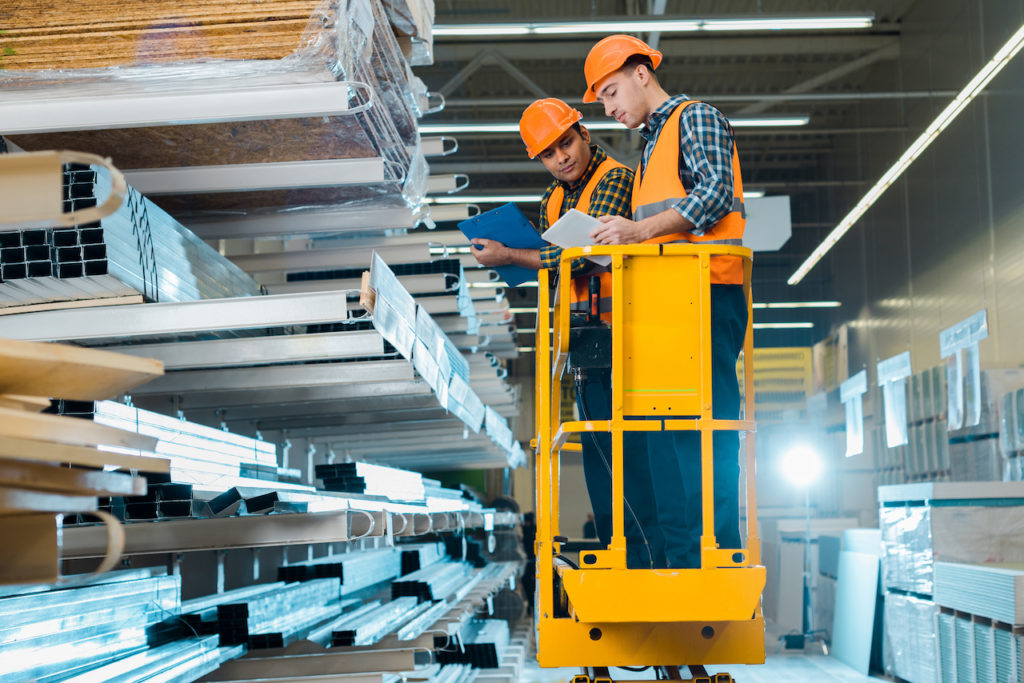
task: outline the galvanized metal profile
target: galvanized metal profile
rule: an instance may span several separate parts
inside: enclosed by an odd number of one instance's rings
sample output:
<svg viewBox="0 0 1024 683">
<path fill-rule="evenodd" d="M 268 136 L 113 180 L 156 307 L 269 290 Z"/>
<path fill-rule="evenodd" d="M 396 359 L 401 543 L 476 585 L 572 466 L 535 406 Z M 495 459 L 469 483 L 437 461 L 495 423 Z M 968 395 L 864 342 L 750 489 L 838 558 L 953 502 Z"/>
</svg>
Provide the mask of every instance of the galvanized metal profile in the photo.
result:
<svg viewBox="0 0 1024 683">
<path fill-rule="evenodd" d="M 161 360 L 166 370 L 262 365 L 318 360 L 333 360 L 346 358 L 379 356 L 384 354 L 384 340 L 373 330 L 300 335 L 279 335 L 271 337 L 251 337 L 157 344 L 134 345 L 107 348 L 124 354 Z"/>
<path fill-rule="evenodd" d="M 347 291 L 213 299 L 196 301 L 131 305 L 35 312 L 21 315 L 0 316 L 0 337 L 38 341 L 98 339 L 166 335 L 340 322 L 346 320 L 348 311 Z"/>
<path fill-rule="evenodd" d="M 307 280 L 264 285 L 271 294 L 278 294 L 336 290 L 358 290 L 360 286 L 360 280 L 355 278 L 349 279 Z M 455 285 L 452 275 L 441 273 L 431 273 L 427 274 L 399 276 L 399 280 L 410 294 L 417 294 L 440 293 L 454 291 Z"/>
<path fill-rule="evenodd" d="M 289 514 L 174 520 L 124 525 L 125 537 L 125 555 L 183 552 L 215 549 L 246 548 L 346 541 L 375 532 L 373 518 L 366 514 L 342 511 L 319 513 Z M 105 529 L 96 525 L 64 528 L 63 559 L 101 557 L 105 555 L 107 542 Z M 159 533 L 154 533 L 154 524 L 159 524 Z"/>
<path fill-rule="evenodd" d="M 391 246 L 355 246 L 348 248 L 332 248 L 236 256 L 232 256 L 231 260 L 239 267 L 248 272 L 298 271 L 355 268 L 368 268 L 374 251 L 387 262 L 395 264 L 404 263 L 424 263 L 433 261 L 428 244 L 425 240 L 422 244 Z"/>
<path fill-rule="evenodd" d="M 354 158 L 220 165 L 208 165 L 168 168 L 141 169 L 125 171 L 125 175 L 132 186 L 147 196 L 172 194 L 209 193 L 327 187 L 360 184 L 371 184 L 394 180 L 387 177 L 384 158 Z M 455 176 L 440 176 L 446 178 Z"/>
<path fill-rule="evenodd" d="M 433 175 L 428 177 L 427 186 L 427 192 L 433 194 L 441 194 L 439 193 L 451 194 L 456 193 L 468 187 L 469 183 L 469 177 L 464 174 L 446 174 L 442 175 Z"/>
<path fill-rule="evenodd" d="M 182 396 L 177 406 L 185 411 L 209 409 L 216 410 L 240 407 L 271 407 L 283 404 L 353 399 L 362 400 L 363 405 L 368 407 L 375 404 L 381 397 L 401 395 L 417 392 L 430 393 L 430 388 L 422 380 L 393 382 L 373 382 L 319 386 L 295 386 L 288 388 L 276 388 L 272 394 L 250 390 L 206 392 L 193 391 Z M 155 395 L 149 399 L 144 395 L 139 397 L 138 404 L 150 408 L 167 410 L 169 404 L 155 397 L 166 398 L 166 395 Z M 233 410 L 228 410 L 227 415 L 235 414 Z M 374 399 L 369 404 L 365 399 Z"/>
<path fill-rule="evenodd" d="M 287 428 L 289 421 L 298 418 L 314 418 L 318 416 L 328 416 L 340 424 L 349 416 L 367 410 L 368 402 L 362 397 L 355 397 L 296 403 L 276 403 L 269 405 L 236 406 L 228 410 L 212 409 L 220 412 L 215 415 L 217 424 L 222 419 L 229 423 L 245 421 L 259 422 L 261 429 Z M 438 404 L 426 382 L 418 381 L 409 383 L 395 383 L 389 388 L 390 394 L 376 394 L 371 404 L 374 413 L 386 413 L 392 411 L 427 408 L 433 412 L 430 417 L 442 417 L 446 414 Z M 377 391 L 384 385 L 371 385 Z"/>
<path fill-rule="evenodd" d="M 444 136 L 435 136 L 431 137 L 422 137 L 420 141 L 420 147 L 421 151 L 425 157 L 447 156 L 454 153 L 458 150 L 458 143 L 456 139 Z"/>
<path fill-rule="evenodd" d="M 415 377 L 412 365 L 403 360 L 326 363 L 301 365 L 269 366 L 255 371 L 247 368 L 233 368 L 213 370 L 194 370 L 171 373 L 133 390 L 133 395 L 206 393 L 243 391 L 262 392 L 284 389 L 342 385 L 356 383 L 370 383 L 412 381 Z M 275 396 L 268 396 L 268 400 L 275 400 Z"/>
<path fill-rule="evenodd" d="M 382 208 L 344 208 L 325 210 L 264 214 L 217 218 L 185 218 L 181 221 L 202 239 L 241 239 L 259 237 L 375 229 L 414 228 L 420 216 L 407 207 L 386 207 Z"/>
<path fill-rule="evenodd" d="M 431 205 L 429 208 L 430 217 L 434 222 L 447 221 L 457 221 L 466 219 L 479 214 L 480 210 L 478 206 L 474 204 L 453 204 L 449 205 Z"/>
<path fill-rule="evenodd" d="M 78 88 L 49 88 L 42 94 L 8 91 L 0 105 L 0 118 L 4 123 L 4 134 L 9 135 L 124 128 L 341 115 L 358 112 L 361 108 L 350 108 L 349 104 L 354 88 L 369 91 L 369 87 L 359 83 L 329 81 L 320 83 L 284 84 L 256 87 L 244 85 L 192 91 L 182 89 L 111 92 L 85 91 Z"/>
</svg>

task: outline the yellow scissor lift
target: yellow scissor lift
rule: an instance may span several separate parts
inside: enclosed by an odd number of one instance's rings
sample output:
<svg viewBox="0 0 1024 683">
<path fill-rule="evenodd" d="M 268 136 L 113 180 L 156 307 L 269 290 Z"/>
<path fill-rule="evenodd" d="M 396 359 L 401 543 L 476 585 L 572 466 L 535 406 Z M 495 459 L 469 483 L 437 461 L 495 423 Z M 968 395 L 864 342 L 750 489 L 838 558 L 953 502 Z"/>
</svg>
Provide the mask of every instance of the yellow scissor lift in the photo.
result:
<svg viewBox="0 0 1024 683">
<path fill-rule="evenodd" d="M 539 304 L 536 335 L 536 368 L 537 602 L 538 660 L 542 667 L 583 667 L 577 683 L 607 676 L 607 666 L 662 666 L 661 677 L 680 679 L 679 666 L 688 666 L 693 680 L 730 681 L 728 674 L 704 679 L 703 664 L 762 664 L 765 657 L 764 624 L 760 603 L 766 572 L 761 563 L 756 517 L 750 276 L 752 256 L 747 248 L 667 244 L 571 248 L 562 251 L 559 282 L 569 283 L 572 259 L 603 254 L 612 258 L 612 420 L 560 422 L 560 392 L 569 352 L 569 287 L 557 289 L 552 326 L 548 325 L 549 280 L 547 270 L 539 271 Z M 627 569 L 623 501 L 623 431 L 700 430 L 703 522 L 700 569 Z M 612 432 L 612 539 L 607 549 L 580 552 L 579 569 L 558 559 L 560 451 L 580 449 L 566 440 L 575 432 Z M 709 268 L 711 255 L 734 255 L 743 259 L 748 322 L 744 345 L 744 420 L 713 420 Z M 717 430 L 746 431 L 746 549 L 718 549 L 714 534 L 712 433 Z"/>
</svg>

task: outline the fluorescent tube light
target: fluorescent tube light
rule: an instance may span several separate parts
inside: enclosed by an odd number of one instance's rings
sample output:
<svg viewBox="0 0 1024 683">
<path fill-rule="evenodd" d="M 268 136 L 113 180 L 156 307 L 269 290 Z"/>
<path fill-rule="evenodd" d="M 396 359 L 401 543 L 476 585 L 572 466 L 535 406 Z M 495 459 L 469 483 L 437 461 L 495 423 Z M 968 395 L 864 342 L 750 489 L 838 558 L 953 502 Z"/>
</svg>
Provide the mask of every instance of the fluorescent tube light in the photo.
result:
<svg viewBox="0 0 1024 683">
<path fill-rule="evenodd" d="M 809 122 L 809 116 L 804 115 L 796 116 L 788 116 L 733 117 L 728 119 L 731 126 L 736 128 L 755 127 L 795 127 L 807 125 Z"/>
<path fill-rule="evenodd" d="M 809 329 L 814 327 L 813 322 L 779 322 L 775 323 L 753 323 L 753 329 Z"/>
<path fill-rule="evenodd" d="M 731 31 L 735 32 L 829 30 L 845 30 L 870 28 L 874 20 L 873 14 L 851 15 L 796 16 L 791 15 L 707 18 L 691 17 L 653 19 L 649 18 L 632 19 L 607 17 L 580 21 L 546 21 L 435 25 L 432 32 L 434 37 L 469 37 L 539 35 L 565 35 L 651 32 L 672 33 L 685 33 L 705 31 Z"/>
<path fill-rule="evenodd" d="M 831 17 L 755 18 L 736 18 L 710 19 L 702 22 L 700 29 L 710 31 L 767 31 L 790 30 L 834 30 L 870 28 L 873 22 L 873 16 L 863 16 Z"/>
<path fill-rule="evenodd" d="M 765 190 L 752 190 L 744 189 L 743 193 L 744 199 L 753 198 L 761 198 L 765 196 Z"/>
<path fill-rule="evenodd" d="M 757 302 L 753 303 L 753 309 L 786 309 L 809 308 L 833 308 L 842 306 L 840 301 L 807 301 L 805 302 Z"/>
<path fill-rule="evenodd" d="M 516 347 L 516 351 L 522 353 L 529 352 L 533 352 L 535 351 L 535 347 L 531 346 L 519 346 L 521 347 Z"/>
<path fill-rule="evenodd" d="M 451 196 L 427 197 L 426 202 L 433 204 L 454 204 L 477 203 L 506 203 L 510 202 L 519 203 L 539 203 L 543 195 L 535 194 L 525 195 L 510 195 L 478 195 L 474 196 L 468 195 Z"/>
<path fill-rule="evenodd" d="M 877 200 L 930 145 L 938 136 L 988 84 L 1024 46 L 1024 26 L 1021 27 L 971 80 L 862 198 L 790 277 L 787 282 L 791 285 L 798 284 L 807 274 Z"/>
</svg>

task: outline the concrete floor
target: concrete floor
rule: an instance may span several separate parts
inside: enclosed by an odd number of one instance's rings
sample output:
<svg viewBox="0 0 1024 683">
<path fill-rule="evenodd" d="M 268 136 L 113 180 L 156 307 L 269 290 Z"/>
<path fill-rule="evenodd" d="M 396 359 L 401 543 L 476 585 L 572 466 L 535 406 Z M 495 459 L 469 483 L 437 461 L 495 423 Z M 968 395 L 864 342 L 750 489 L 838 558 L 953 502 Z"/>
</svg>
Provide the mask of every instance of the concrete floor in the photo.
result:
<svg viewBox="0 0 1024 683">
<path fill-rule="evenodd" d="M 863 675 L 833 657 L 824 655 L 818 645 L 809 646 L 806 651 L 794 651 L 775 653 L 778 637 L 770 625 L 766 637 L 767 663 L 758 666 L 736 665 L 725 667 L 708 667 L 709 673 L 727 672 L 739 683 L 779 683 L 783 681 L 802 682 L 869 683 L 886 679 Z M 536 665 L 534 652 L 533 664 L 525 667 L 519 683 L 569 683 L 574 675 L 579 673 L 579 669 L 543 669 Z M 613 680 L 654 680 L 653 670 L 638 673 L 614 668 L 611 673 Z"/>
</svg>

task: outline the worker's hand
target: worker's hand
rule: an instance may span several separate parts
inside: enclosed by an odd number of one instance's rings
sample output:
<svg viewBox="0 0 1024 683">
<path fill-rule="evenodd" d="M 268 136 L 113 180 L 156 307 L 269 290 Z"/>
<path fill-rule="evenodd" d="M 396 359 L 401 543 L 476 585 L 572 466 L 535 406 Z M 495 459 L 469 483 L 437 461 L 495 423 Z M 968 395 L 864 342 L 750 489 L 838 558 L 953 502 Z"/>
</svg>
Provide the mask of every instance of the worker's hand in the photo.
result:
<svg viewBox="0 0 1024 683">
<path fill-rule="evenodd" d="M 642 242 L 647 239 L 642 223 L 619 216 L 606 215 L 597 217 L 601 224 L 590 233 L 590 237 L 599 245 L 633 244 Z"/>
<path fill-rule="evenodd" d="M 475 238 L 470 241 L 475 246 L 471 249 L 471 253 L 481 265 L 489 267 L 508 265 L 511 261 L 510 250 L 505 245 L 498 241 L 481 238 Z"/>
</svg>

